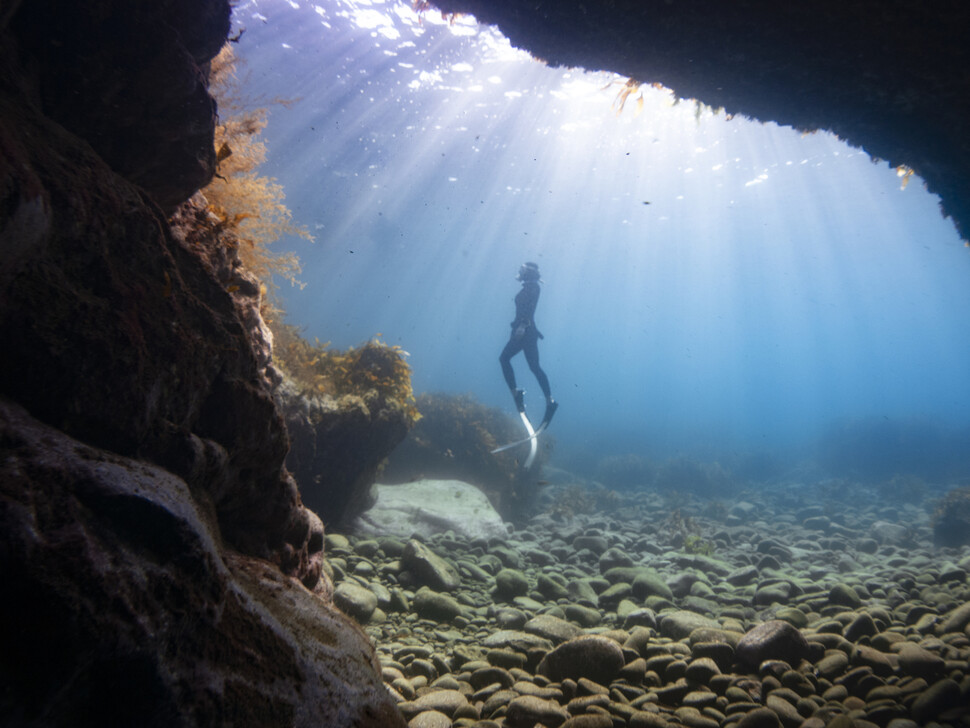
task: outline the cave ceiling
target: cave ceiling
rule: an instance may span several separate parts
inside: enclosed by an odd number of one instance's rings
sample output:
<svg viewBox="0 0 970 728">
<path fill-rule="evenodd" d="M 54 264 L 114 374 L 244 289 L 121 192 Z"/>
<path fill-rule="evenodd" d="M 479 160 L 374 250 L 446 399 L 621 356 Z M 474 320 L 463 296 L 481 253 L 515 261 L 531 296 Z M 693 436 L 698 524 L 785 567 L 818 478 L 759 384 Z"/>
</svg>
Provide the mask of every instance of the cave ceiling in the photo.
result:
<svg viewBox="0 0 970 728">
<path fill-rule="evenodd" d="M 552 65 L 612 71 L 645 83 L 661 83 L 679 95 L 736 114 L 806 130 L 827 130 L 890 165 L 911 167 L 941 199 L 942 211 L 953 219 L 962 238 L 970 239 L 970 141 L 967 137 L 970 78 L 970 4 L 961 0 L 878 0 L 823 2 L 760 0 L 533 0 L 434 0 L 443 13 L 470 13 L 483 23 L 496 25 L 512 43 Z"/>
</svg>

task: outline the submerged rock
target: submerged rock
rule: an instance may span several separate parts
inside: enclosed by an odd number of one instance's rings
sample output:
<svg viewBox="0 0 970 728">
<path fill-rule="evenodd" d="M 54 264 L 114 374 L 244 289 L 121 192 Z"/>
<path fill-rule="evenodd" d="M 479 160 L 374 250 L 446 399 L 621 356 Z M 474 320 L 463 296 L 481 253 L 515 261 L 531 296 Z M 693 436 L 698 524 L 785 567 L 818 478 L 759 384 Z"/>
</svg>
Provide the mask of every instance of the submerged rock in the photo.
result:
<svg viewBox="0 0 970 728">
<path fill-rule="evenodd" d="M 406 544 L 401 557 L 401 565 L 419 585 L 428 586 L 436 590 L 451 591 L 459 587 L 461 583 L 461 579 L 456 569 L 447 561 L 433 552 L 430 548 L 416 540 L 412 539 Z"/>
<path fill-rule="evenodd" d="M 458 536 L 470 540 L 508 537 L 508 528 L 484 494 L 473 485 L 455 480 L 420 480 L 398 485 L 375 485 L 373 489 L 377 501 L 353 522 L 352 531 L 362 535 L 390 535 L 402 537 L 416 535 L 426 538 L 450 530 Z"/>
<path fill-rule="evenodd" d="M 538 491 L 535 485 L 535 474 L 518 467 L 519 456 L 514 449 L 496 453 L 491 452 L 498 445 L 518 440 L 522 435 L 520 422 L 499 409 L 486 407 L 470 396 L 435 393 L 424 393 L 416 396 L 416 407 L 422 416 L 405 440 L 389 456 L 382 474 L 383 482 L 403 484 L 426 478 L 450 479 L 473 484 L 486 494 L 493 506 L 507 518 L 523 517 L 529 513 Z M 547 459 L 546 449 L 539 448 L 535 468 L 541 468 Z"/>
<path fill-rule="evenodd" d="M 114 171 L 138 185 L 168 214 L 210 180 L 217 164 L 213 141 L 216 104 L 209 96 L 204 68 L 224 44 L 230 28 L 230 0 L 197 0 L 191 3 L 167 0 L 138 5 L 137 12 L 127 0 L 91 0 L 83 3 L 61 0 L 35 0 L 5 4 L 0 23 L 10 22 L 18 39 L 15 45 L 4 39 L 3 46 L 16 46 L 30 61 L 30 75 L 39 81 L 38 103 L 46 115 L 75 135 L 86 140 Z"/>
<path fill-rule="evenodd" d="M 711 629 L 718 630 L 721 626 L 717 621 L 694 612 L 683 610 L 678 610 L 663 614 L 660 623 L 660 629 L 662 634 L 673 639 L 683 639 L 690 635 L 695 629 Z"/>
<path fill-rule="evenodd" d="M 513 699 L 509 705 L 505 720 L 513 728 L 532 728 L 537 725 L 559 726 L 565 722 L 569 714 L 553 700 L 546 700 L 536 696 L 525 695 Z"/>
<path fill-rule="evenodd" d="M 789 623 L 781 620 L 771 620 L 758 625 L 743 636 L 736 647 L 735 654 L 738 661 L 747 666 L 757 668 L 764 660 L 781 660 L 793 666 L 809 654 L 808 643 L 800 631 Z"/>
<path fill-rule="evenodd" d="M 40 114 L 31 104 L 0 94 L 0 146 L 6 163 L 0 165 L 0 189 L 10 190 L 11 215 L 0 218 L 0 338 L 5 344 L 0 362 L 0 392 L 27 408 L 35 417 L 92 446 L 155 463 L 183 479 L 200 500 L 211 504 L 223 538 L 239 551 L 270 560 L 312 585 L 319 571 L 308 550 L 311 520 L 301 503 L 295 482 L 283 466 L 289 439 L 270 392 L 277 374 L 269 361 L 269 345 L 253 321 L 259 319 L 260 288 L 219 240 L 193 235 L 194 225 L 206 211 L 187 202 L 171 226 L 143 191 L 117 175 L 82 141 Z"/>
<path fill-rule="evenodd" d="M 424 585 L 416 593 L 411 606 L 416 614 L 425 619 L 446 622 L 459 616 L 464 612 L 461 606 L 452 596 L 434 591 Z"/>
<path fill-rule="evenodd" d="M 530 586 L 529 580 L 521 571 L 514 569 L 504 568 L 495 575 L 495 590 L 496 596 L 510 601 L 517 597 L 524 596 L 528 593 Z"/>
<path fill-rule="evenodd" d="M 543 637 L 557 644 L 576 638 L 582 633 L 581 627 L 549 614 L 539 614 L 527 622 L 523 627 L 524 631 Z"/>
<path fill-rule="evenodd" d="M 970 188 L 970 151 L 963 142 L 970 81 L 964 73 L 966 31 L 970 24 L 970 10 L 962 3 L 902 3 L 886 13 L 883 3 L 856 3 L 816 0 L 809 11 L 800 3 L 715 3 L 700 5 L 672 1 L 645 5 L 630 1 L 598 6 L 594 13 L 586 2 L 522 3 L 515 0 L 437 0 L 436 6 L 445 13 L 472 13 L 480 23 L 497 26 L 517 46 L 555 66 L 609 70 L 645 83 L 658 82 L 672 89 L 678 98 L 696 98 L 703 104 L 800 129 L 827 129 L 875 157 L 889 160 L 891 165 L 906 164 L 925 180 L 929 190 L 940 195 L 943 213 L 953 217 L 963 238 L 970 238 L 970 205 L 965 191 Z M 895 41 L 904 37 L 909 53 L 900 58 Z M 912 124 L 913 117 L 928 117 L 923 124 Z"/>
<path fill-rule="evenodd" d="M 970 543 L 970 487 L 963 487 L 950 490 L 937 506 L 933 524 L 934 543 L 939 546 L 956 548 Z"/>
<path fill-rule="evenodd" d="M 334 604 L 346 614 L 362 624 L 367 623 L 378 606 L 378 598 L 370 589 L 350 581 L 343 581 L 334 591 L 333 598 Z"/>
<path fill-rule="evenodd" d="M 586 678 L 602 685 L 608 685 L 617 675 L 623 667 L 625 662 L 622 648 L 613 640 L 596 635 L 584 635 L 565 642 L 546 654 L 538 665 L 537 672 L 554 681 L 560 681 L 567 678 L 575 680 Z"/>
<path fill-rule="evenodd" d="M 0 662 L 6 676 L 0 723 L 59 725 L 403 725 L 380 682 L 371 646 L 357 627 L 328 603 L 333 585 L 322 574 L 323 525 L 302 503 L 295 481 L 283 465 L 290 439 L 272 394 L 281 377 L 271 361 L 271 338 L 260 314 L 260 282 L 241 269 L 232 236 L 215 223 L 201 199 L 186 200 L 214 174 L 215 103 L 207 92 L 208 63 L 227 39 L 229 0 L 151 2 L 38 0 L 5 4 L 0 18 L 0 273 L 0 523 L 0 575 L 7 597 L 0 606 L 4 634 Z"/>
</svg>

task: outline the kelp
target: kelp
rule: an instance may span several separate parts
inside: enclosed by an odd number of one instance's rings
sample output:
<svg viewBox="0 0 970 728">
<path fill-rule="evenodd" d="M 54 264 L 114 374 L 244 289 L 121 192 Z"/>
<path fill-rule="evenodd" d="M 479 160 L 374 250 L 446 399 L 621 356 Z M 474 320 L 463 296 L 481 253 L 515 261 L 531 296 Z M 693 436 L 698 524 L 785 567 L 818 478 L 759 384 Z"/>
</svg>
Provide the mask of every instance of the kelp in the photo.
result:
<svg viewBox="0 0 970 728">
<path fill-rule="evenodd" d="M 298 256 L 291 252 L 274 252 L 269 246 L 287 235 L 312 240 L 310 233 L 303 227 L 293 223 L 291 211 L 286 206 L 283 188 L 274 179 L 260 175 L 256 170 L 266 160 L 266 147 L 260 135 L 266 126 L 267 108 L 248 108 L 240 100 L 235 73 L 236 61 L 231 44 L 227 44 L 211 63 L 210 78 L 210 91 L 219 103 L 220 115 L 215 132 L 217 168 L 215 177 L 202 191 L 207 209 L 217 225 L 233 233 L 225 238 L 228 244 L 234 245 L 245 268 L 259 278 L 269 291 L 275 290 L 274 275 L 302 287 L 299 277 L 301 266 Z"/>
</svg>

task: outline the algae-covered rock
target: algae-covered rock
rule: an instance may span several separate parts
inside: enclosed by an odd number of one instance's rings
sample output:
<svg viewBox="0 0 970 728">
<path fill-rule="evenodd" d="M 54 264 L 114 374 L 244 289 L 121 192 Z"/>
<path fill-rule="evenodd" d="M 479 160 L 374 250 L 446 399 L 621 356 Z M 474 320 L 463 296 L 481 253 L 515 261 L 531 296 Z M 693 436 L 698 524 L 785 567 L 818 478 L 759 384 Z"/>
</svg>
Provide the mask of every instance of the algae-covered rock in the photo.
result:
<svg viewBox="0 0 970 728">
<path fill-rule="evenodd" d="M 673 593 L 658 573 L 651 569 L 645 569 L 636 575 L 632 583 L 632 590 L 634 595 L 640 599 L 644 599 L 649 596 L 659 596 L 665 599 L 672 600 L 674 599 Z"/>
<path fill-rule="evenodd" d="M 933 529 L 934 543 L 938 546 L 959 547 L 970 543 L 970 487 L 955 488 L 947 493 L 937 506 L 933 518 Z"/>
<path fill-rule="evenodd" d="M 695 629 L 720 629 L 721 625 L 716 621 L 697 613 L 684 610 L 679 610 L 663 614 L 660 623 L 660 629 L 662 634 L 673 639 L 682 639 L 688 637 Z"/>
<path fill-rule="evenodd" d="M 333 525 L 350 522 L 373 504 L 370 491 L 383 461 L 407 434 L 411 417 L 404 403 L 384 397 L 376 390 L 359 395 L 317 396 L 307 392 L 289 379 L 285 379 L 275 394 L 284 416 L 292 445 L 285 462 L 296 479 L 304 503 L 320 515 L 326 524 Z M 411 533 L 389 531 L 385 533 L 405 536 Z"/>
<path fill-rule="evenodd" d="M 373 503 L 369 490 L 386 458 L 401 441 L 420 416 L 415 406 L 411 385 L 411 371 L 399 346 L 387 345 L 377 337 L 358 347 L 335 351 L 326 344 L 308 342 L 297 328 L 275 320 L 272 329 L 274 343 L 273 360 L 284 372 L 281 385 L 275 390 L 276 400 L 284 414 L 291 441 L 286 463 L 297 479 L 304 502 L 320 514 L 327 525 L 347 525 Z"/>
<path fill-rule="evenodd" d="M 570 640 L 560 645 L 543 657 L 537 668 L 538 673 L 556 682 L 567 678 L 575 679 L 586 678 L 602 685 L 608 685 L 617 675 L 624 664 L 623 651 L 619 644 L 610 639 L 597 635 L 585 635 Z"/>
<path fill-rule="evenodd" d="M 366 587 L 348 580 L 340 583 L 335 589 L 333 595 L 334 604 L 347 615 L 353 617 L 358 623 L 366 624 L 378 606 L 378 599 L 375 593 Z"/>
<path fill-rule="evenodd" d="M 456 599 L 448 595 L 433 590 L 423 585 L 415 595 L 412 605 L 414 612 L 422 618 L 436 621 L 447 622 L 463 614 L 464 610 Z"/>
<path fill-rule="evenodd" d="M 524 596 L 529 592 L 530 584 L 528 577 L 522 572 L 516 569 L 504 568 L 495 575 L 495 590 L 496 596 L 506 600 L 512 600 L 518 597 Z"/>
</svg>

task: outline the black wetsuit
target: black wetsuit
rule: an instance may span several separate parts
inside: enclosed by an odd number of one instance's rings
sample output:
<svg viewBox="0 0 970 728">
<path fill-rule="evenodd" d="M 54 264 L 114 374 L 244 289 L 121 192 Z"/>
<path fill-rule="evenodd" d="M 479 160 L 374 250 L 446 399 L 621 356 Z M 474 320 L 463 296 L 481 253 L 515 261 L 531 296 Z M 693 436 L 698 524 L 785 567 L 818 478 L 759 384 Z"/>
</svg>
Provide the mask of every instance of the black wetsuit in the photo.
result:
<svg viewBox="0 0 970 728">
<path fill-rule="evenodd" d="M 551 400 L 551 392 L 548 378 L 539 365 L 538 340 L 543 337 L 535 326 L 534 315 L 540 292 L 539 282 L 533 280 L 523 281 L 521 289 L 515 298 L 516 310 L 515 320 L 511 323 L 512 333 L 499 358 L 503 374 L 510 389 L 515 393 L 516 385 L 514 371 L 510 362 L 511 358 L 521 351 L 524 352 L 528 365 L 535 376 L 547 400 Z"/>
</svg>

